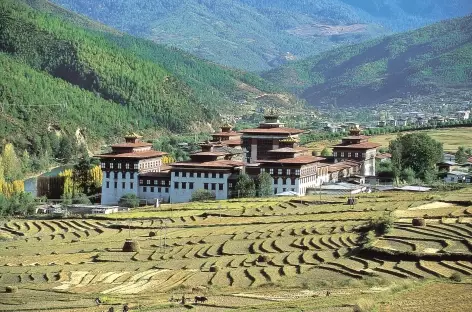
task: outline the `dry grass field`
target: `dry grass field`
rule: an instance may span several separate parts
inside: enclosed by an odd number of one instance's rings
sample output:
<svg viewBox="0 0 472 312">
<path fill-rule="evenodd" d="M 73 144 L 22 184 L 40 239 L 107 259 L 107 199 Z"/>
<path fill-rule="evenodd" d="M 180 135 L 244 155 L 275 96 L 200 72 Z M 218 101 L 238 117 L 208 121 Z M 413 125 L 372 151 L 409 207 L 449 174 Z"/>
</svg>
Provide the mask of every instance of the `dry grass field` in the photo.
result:
<svg viewBox="0 0 472 312">
<path fill-rule="evenodd" d="M 436 129 L 423 131 L 439 142 L 443 143 L 444 151 L 449 152 L 456 152 L 459 146 L 472 147 L 472 128 L 463 127 L 465 128 Z M 396 139 L 397 134 L 388 134 L 384 135 L 371 136 L 370 140 L 372 142 L 377 143 L 382 145 L 382 147 L 388 148 L 389 142 Z M 325 147 L 330 147 L 340 142 L 337 140 L 329 141 L 325 140 L 324 141 L 314 142 L 308 144 L 305 146 L 320 153 Z"/>
<path fill-rule="evenodd" d="M 357 306 L 363 311 L 403 311 L 407 310 L 450 311 L 472 311 L 472 299 L 469 294 L 472 287 L 472 188 L 448 193 L 374 193 L 361 196 L 355 206 L 345 205 L 345 197 L 315 197 L 249 200 L 197 203 L 138 209 L 131 212 L 93 218 L 48 220 L 44 219 L 5 219 L 0 222 L 0 293 L 7 286 L 17 287 L 17 292 L 0 294 L 0 311 L 107 311 L 109 307 L 129 303 L 132 311 L 183 311 L 190 309 L 197 311 L 355 311 Z M 388 233 L 370 239 L 366 245 L 361 229 L 377 218 L 395 218 L 395 223 Z M 123 243 L 129 238 L 135 240 L 141 248 L 135 252 L 122 252 Z M 425 217 L 427 225 L 423 227 L 412 227 L 412 218 Z M 194 304 L 192 298 L 203 295 L 210 299 L 204 304 Z M 187 297 L 186 306 L 168 300 Z M 93 300 L 100 297 L 104 305 L 96 306 Z"/>
</svg>

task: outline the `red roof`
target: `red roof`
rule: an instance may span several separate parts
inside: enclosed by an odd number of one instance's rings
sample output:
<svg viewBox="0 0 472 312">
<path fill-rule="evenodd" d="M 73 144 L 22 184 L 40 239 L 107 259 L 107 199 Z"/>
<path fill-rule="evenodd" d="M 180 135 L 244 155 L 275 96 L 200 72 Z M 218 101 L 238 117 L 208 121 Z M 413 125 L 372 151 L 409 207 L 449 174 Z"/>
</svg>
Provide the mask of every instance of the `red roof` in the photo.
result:
<svg viewBox="0 0 472 312">
<path fill-rule="evenodd" d="M 240 139 L 236 139 L 234 140 L 230 140 L 222 141 L 221 144 L 226 145 L 241 145 L 242 143 Z"/>
<path fill-rule="evenodd" d="M 240 133 L 247 134 L 262 134 L 266 133 L 271 134 L 298 134 L 306 132 L 303 130 L 292 128 L 281 127 L 277 127 L 275 128 L 270 128 L 264 129 L 266 128 L 261 128 L 247 129 L 239 131 Z"/>
<path fill-rule="evenodd" d="M 182 162 L 174 163 L 170 166 L 175 167 L 187 167 L 192 168 L 190 167 L 201 168 L 217 168 L 230 169 L 236 167 L 244 166 L 243 162 L 227 160 L 216 160 L 218 161 L 213 161 L 200 163 L 190 162 Z"/>
<path fill-rule="evenodd" d="M 327 159 L 323 157 L 307 156 L 300 156 L 298 157 L 281 159 L 279 160 L 258 160 L 258 162 L 262 163 L 266 163 L 291 164 L 308 164 L 318 162 L 325 160 Z"/>
<path fill-rule="evenodd" d="M 153 145 L 151 143 L 139 142 L 137 143 L 123 143 L 112 145 L 112 148 L 132 148 L 145 147 L 149 147 Z"/>
<path fill-rule="evenodd" d="M 345 145 L 339 144 L 334 146 L 334 148 L 338 148 L 357 149 L 373 149 L 381 146 L 381 144 L 374 143 L 368 142 L 364 142 L 366 143 L 353 144 L 349 145 Z"/>
<path fill-rule="evenodd" d="M 157 151 L 150 150 L 150 151 L 139 152 L 129 153 L 113 154 L 113 153 L 98 155 L 95 157 L 104 158 L 119 158 L 140 159 L 145 159 L 150 158 L 161 157 L 168 154 L 168 153 Z"/>
<path fill-rule="evenodd" d="M 194 155 L 199 156 L 223 156 L 227 155 L 227 153 L 219 152 L 197 152 L 192 154 L 190 155 L 192 156 Z"/>
<path fill-rule="evenodd" d="M 229 132 L 223 132 L 213 133 L 212 136 L 219 136 L 223 137 L 232 136 L 240 136 L 240 133 L 233 131 Z"/>
</svg>

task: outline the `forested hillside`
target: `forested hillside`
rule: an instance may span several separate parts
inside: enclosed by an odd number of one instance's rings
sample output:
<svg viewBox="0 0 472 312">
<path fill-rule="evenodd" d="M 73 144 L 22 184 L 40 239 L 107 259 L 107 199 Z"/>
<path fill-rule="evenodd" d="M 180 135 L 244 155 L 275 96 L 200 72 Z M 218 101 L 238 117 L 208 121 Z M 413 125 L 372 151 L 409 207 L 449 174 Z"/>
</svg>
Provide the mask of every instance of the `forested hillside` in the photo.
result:
<svg viewBox="0 0 472 312">
<path fill-rule="evenodd" d="M 463 88 L 472 86 L 472 16 L 445 21 L 417 30 L 338 49 L 264 73 L 264 77 L 299 94 L 311 104 L 346 105 L 368 105 L 396 97 L 401 97 L 410 94 L 429 94 L 439 91 L 443 88 Z"/>
<path fill-rule="evenodd" d="M 18 151 L 28 150 L 32 157 L 60 157 L 59 145 L 63 137 L 69 138 L 66 147 L 85 139 L 89 144 L 113 140 L 129 131 L 163 132 L 170 131 L 174 133 L 196 131 L 208 126 L 208 122 L 217 121 L 221 112 L 234 110 L 236 101 L 247 100 L 271 89 L 261 78 L 244 72 L 228 69 L 196 58 L 178 50 L 159 46 L 149 41 L 134 38 L 111 31 L 106 27 L 56 7 L 44 0 L 3 0 L 0 5 L 0 147 L 6 142 L 13 142 Z"/>
<path fill-rule="evenodd" d="M 180 48 L 199 56 L 222 64 L 254 71 L 266 70 L 287 62 L 287 51 L 299 59 L 345 44 L 356 43 L 395 31 L 402 31 L 422 26 L 443 19 L 464 15 L 472 11 L 472 2 L 468 0 L 319 0 L 198 0 L 105 0 L 101 1 L 89 0 L 52 0 L 57 3 L 122 31 Z"/>
</svg>

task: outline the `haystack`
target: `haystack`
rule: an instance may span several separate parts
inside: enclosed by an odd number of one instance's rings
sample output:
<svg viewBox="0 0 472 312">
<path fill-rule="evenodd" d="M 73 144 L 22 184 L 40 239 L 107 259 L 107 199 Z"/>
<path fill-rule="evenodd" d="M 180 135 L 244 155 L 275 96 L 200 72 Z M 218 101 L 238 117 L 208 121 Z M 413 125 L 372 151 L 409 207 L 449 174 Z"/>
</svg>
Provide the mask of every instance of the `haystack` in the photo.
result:
<svg viewBox="0 0 472 312">
<path fill-rule="evenodd" d="M 426 226 L 426 220 L 423 218 L 414 218 L 412 221 L 412 225 L 418 227 Z"/>
<path fill-rule="evenodd" d="M 138 252 L 140 248 L 139 249 L 139 245 L 137 241 L 134 241 L 130 239 L 127 239 L 124 244 L 122 250 L 124 252 Z"/>
</svg>

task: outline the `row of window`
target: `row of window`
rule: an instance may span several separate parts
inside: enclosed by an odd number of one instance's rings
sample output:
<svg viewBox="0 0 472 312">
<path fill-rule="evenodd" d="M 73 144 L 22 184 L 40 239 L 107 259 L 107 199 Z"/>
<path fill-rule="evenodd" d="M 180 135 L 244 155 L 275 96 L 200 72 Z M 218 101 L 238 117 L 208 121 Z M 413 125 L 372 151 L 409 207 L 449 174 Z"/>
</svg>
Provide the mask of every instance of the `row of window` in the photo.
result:
<svg viewBox="0 0 472 312">
<path fill-rule="evenodd" d="M 174 182 L 174 189 L 180 189 L 187 190 L 185 189 L 193 190 L 194 188 L 194 182 Z M 204 183 L 204 189 L 206 190 L 210 190 L 217 191 L 215 190 L 223 191 L 224 189 L 224 184 L 222 183 Z"/>
<path fill-rule="evenodd" d="M 157 190 L 158 193 L 162 193 L 163 190 L 164 192 L 165 193 L 169 193 L 169 188 L 164 188 L 158 187 Z M 154 192 L 156 188 L 154 187 L 150 187 L 150 192 L 153 193 L 154 193 Z M 147 187 L 143 187 L 143 189 L 142 189 L 145 194 L 148 190 L 148 188 Z"/>
<path fill-rule="evenodd" d="M 293 192 L 295 192 L 295 188 L 287 189 L 288 188 L 284 188 L 283 187 L 282 192 L 287 192 L 285 191 L 289 190 Z M 274 188 L 274 194 L 277 194 L 278 193 L 278 189 L 276 188 Z"/>
<path fill-rule="evenodd" d="M 154 168 L 160 166 L 161 166 L 161 161 L 155 160 L 157 161 L 149 161 L 141 163 L 136 163 L 132 164 L 133 165 L 133 169 L 141 169 Z M 122 163 L 117 163 L 116 165 L 116 169 L 120 170 L 123 169 L 123 165 Z M 115 164 L 115 163 L 110 162 L 109 164 L 108 162 L 109 169 L 115 169 Z M 125 163 L 124 166 L 125 169 L 129 170 L 131 168 L 131 164 L 130 163 Z M 101 167 L 102 169 L 106 169 L 106 167 L 107 163 L 101 163 Z"/>
<path fill-rule="evenodd" d="M 296 179 L 294 178 L 289 179 L 291 180 L 291 185 L 296 185 Z M 287 178 L 283 178 L 282 181 L 282 185 L 286 185 L 287 183 Z M 277 185 L 279 180 L 279 178 L 274 178 L 274 185 Z"/>
<path fill-rule="evenodd" d="M 333 155 L 335 157 L 346 157 L 351 158 L 353 154 L 354 156 L 354 158 L 359 158 L 359 155 L 362 155 L 362 158 L 366 158 L 366 154 L 364 153 L 360 154 L 362 153 L 341 152 L 334 152 Z"/>
<path fill-rule="evenodd" d="M 207 173 L 203 173 L 197 172 L 199 173 L 189 172 L 183 172 L 175 171 L 174 173 L 175 177 L 184 177 L 184 178 L 188 176 L 188 177 L 192 178 L 196 176 L 197 178 L 201 178 L 202 176 L 205 178 L 210 178 L 215 178 L 219 177 L 220 179 L 224 178 L 224 174 L 222 173 L 210 173 L 212 174 Z"/>
<path fill-rule="evenodd" d="M 113 172 L 113 175 L 114 179 L 118 179 L 119 173 L 120 172 Z M 111 173 L 109 172 L 105 172 L 105 176 L 108 180 L 110 177 Z M 122 179 L 126 179 L 126 175 L 127 173 L 125 172 L 121 172 Z M 135 172 L 134 174 L 134 172 L 130 172 L 130 179 L 134 179 Z"/>
<path fill-rule="evenodd" d="M 266 172 L 267 172 L 271 175 L 273 175 L 275 171 L 276 173 L 277 172 L 277 175 L 292 175 L 290 174 L 300 175 L 300 170 L 298 169 L 277 169 L 277 171 L 273 168 L 262 168 L 260 169 L 261 173 Z"/>
<path fill-rule="evenodd" d="M 134 184 L 135 183 L 131 182 L 129 184 L 130 188 L 129 186 L 130 189 L 134 189 Z M 122 189 L 126 189 L 126 182 L 122 182 Z M 106 188 L 110 188 L 110 183 L 108 180 L 106 183 Z M 117 189 L 118 187 L 118 182 L 114 182 L 114 188 Z"/>
<path fill-rule="evenodd" d="M 145 185 L 143 184 L 150 185 L 155 185 L 166 186 L 170 186 L 170 181 L 166 180 L 154 180 L 152 184 L 151 181 L 152 180 L 146 180 L 140 179 L 139 182 L 140 185 Z M 146 182 L 146 183 L 143 182 L 147 181 Z"/>
</svg>

